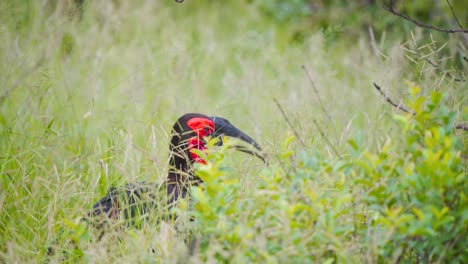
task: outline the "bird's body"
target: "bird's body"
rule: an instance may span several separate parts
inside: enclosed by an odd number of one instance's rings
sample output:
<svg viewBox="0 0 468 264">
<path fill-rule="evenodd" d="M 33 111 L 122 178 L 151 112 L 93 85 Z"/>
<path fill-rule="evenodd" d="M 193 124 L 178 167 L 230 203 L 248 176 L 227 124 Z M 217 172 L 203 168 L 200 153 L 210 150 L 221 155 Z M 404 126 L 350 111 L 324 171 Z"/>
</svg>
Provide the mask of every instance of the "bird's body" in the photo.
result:
<svg viewBox="0 0 468 264">
<path fill-rule="evenodd" d="M 225 136 L 237 138 L 251 145 L 260 152 L 262 151 L 259 145 L 247 135 L 235 127 L 223 118 L 191 113 L 184 115 L 177 120 L 173 127 L 169 149 L 169 170 L 167 180 L 162 184 L 148 182 L 130 183 L 120 187 L 112 187 L 106 195 L 97 202 L 83 220 L 101 232 L 96 233 L 98 241 L 104 235 L 105 227 L 120 228 L 122 223 L 126 226 L 137 226 L 149 217 L 157 215 L 158 219 L 165 218 L 164 213 L 176 203 L 179 198 L 187 197 L 190 186 L 201 184 L 202 180 L 195 175 L 193 165 L 196 163 L 203 164 L 207 163 L 198 154 L 202 151 L 207 151 L 205 137 L 218 137 L 218 145 L 222 145 L 222 137 Z M 254 152 L 243 146 L 236 145 L 232 148 L 257 157 L 266 162 L 260 153 Z M 47 251 L 49 255 L 54 255 L 56 247 L 50 246 Z M 75 242 L 71 240 L 72 244 L 76 246 Z"/>
<path fill-rule="evenodd" d="M 93 208 L 84 219 L 91 222 L 94 227 L 100 229 L 112 219 L 117 220 L 124 219 L 129 220 L 126 224 L 135 225 L 138 217 L 143 217 L 156 207 L 161 207 L 162 203 L 166 204 L 160 196 L 161 186 L 155 183 L 140 182 L 138 183 L 130 183 L 123 186 L 110 188 L 107 194 L 96 203 Z"/>
<path fill-rule="evenodd" d="M 194 149 L 206 151 L 205 137 L 219 137 L 219 144 L 222 144 L 222 136 L 227 136 L 237 138 L 252 145 L 256 150 L 261 151 L 260 147 L 255 141 L 228 122 L 226 119 L 218 117 L 210 117 L 200 114 L 195 114 L 186 114 L 179 118 L 173 127 L 170 145 L 169 170 L 167 179 L 163 186 L 156 183 L 131 183 L 121 187 L 115 188 L 111 188 L 107 194 L 93 206 L 93 210 L 89 213 L 85 219 L 92 222 L 94 226 L 99 228 L 111 220 L 125 219 L 130 224 L 135 224 L 135 219 L 139 216 L 146 216 L 154 208 L 171 208 L 178 199 L 186 197 L 190 186 L 201 184 L 202 180 L 194 175 L 193 164 L 197 163 L 204 164 L 206 163 L 197 153 Z M 236 146 L 235 149 L 256 156 L 265 161 L 261 155 L 250 150 L 242 146 Z M 164 192 L 162 187 L 165 187 L 166 191 Z"/>
</svg>

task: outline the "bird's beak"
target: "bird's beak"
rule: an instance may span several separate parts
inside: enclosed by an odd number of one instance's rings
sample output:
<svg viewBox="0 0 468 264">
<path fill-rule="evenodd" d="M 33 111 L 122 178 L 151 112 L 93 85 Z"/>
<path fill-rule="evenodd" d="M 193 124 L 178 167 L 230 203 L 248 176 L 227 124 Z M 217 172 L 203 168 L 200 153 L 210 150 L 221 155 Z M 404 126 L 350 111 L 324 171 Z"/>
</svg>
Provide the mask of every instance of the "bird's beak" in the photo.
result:
<svg viewBox="0 0 468 264">
<path fill-rule="evenodd" d="M 249 144 L 259 151 L 257 152 L 249 149 L 248 147 L 240 145 L 233 145 L 232 148 L 245 153 L 249 154 L 258 158 L 262 160 L 267 165 L 267 160 L 261 153 L 262 149 L 257 142 L 256 142 L 249 136 L 234 126 L 227 120 L 223 118 L 219 117 L 212 117 L 215 125 L 214 130 L 212 136 L 220 138 L 217 145 L 221 145 L 223 144 L 222 140 L 222 136 L 226 136 L 239 139 Z"/>
</svg>

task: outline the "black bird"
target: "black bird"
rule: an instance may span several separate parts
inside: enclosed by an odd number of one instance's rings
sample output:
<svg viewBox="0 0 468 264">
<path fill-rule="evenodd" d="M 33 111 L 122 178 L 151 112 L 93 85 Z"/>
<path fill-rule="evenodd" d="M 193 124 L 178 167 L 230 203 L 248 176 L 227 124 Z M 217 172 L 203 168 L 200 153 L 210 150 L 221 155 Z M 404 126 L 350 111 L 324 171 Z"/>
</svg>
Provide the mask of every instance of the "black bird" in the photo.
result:
<svg viewBox="0 0 468 264">
<path fill-rule="evenodd" d="M 262 150 L 260 146 L 250 137 L 231 124 L 228 120 L 220 117 L 210 117 L 202 114 L 188 113 L 179 118 L 176 122 L 173 127 L 169 149 L 169 170 L 168 177 L 165 183 L 166 190 L 164 202 L 157 198 L 161 196 L 161 189 L 159 184 L 142 182 L 138 183 L 131 183 L 121 187 L 115 188 L 111 188 L 105 196 L 93 206 L 93 210 L 89 212 L 85 220 L 91 222 L 95 227 L 100 228 L 107 222 L 112 219 L 122 219 L 126 220 L 128 224 L 135 225 L 137 220 L 138 216 L 145 216 L 151 210 L 164 207 L 168 208 L 172 207 L 179 197 L 186 197 L 190 186 L 201 184 L 202 180 L 194 174 L 193 164 L 198 163 L 204 164 L 206 163 L 194 150 L 206 151 L 206 138 L 218 138 L 218 145 L 223 145 L 222 136 L 237 138 L 252 145 L 257 151 L 252 151 L 248 148 L 240 145 L 235 145 L 234 149 L 244 152 L 259 158 L 266 163 L 265 158 L 261 155 Z"/>
</svg>

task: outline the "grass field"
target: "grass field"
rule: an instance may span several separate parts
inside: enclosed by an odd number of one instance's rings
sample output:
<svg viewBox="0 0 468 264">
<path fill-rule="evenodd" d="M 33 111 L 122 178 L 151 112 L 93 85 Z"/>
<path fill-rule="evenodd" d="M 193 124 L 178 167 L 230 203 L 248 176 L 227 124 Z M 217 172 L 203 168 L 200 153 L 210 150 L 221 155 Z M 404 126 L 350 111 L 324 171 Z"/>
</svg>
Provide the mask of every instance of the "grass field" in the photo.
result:
<svg viewBox="0 0 468 264">
<path fill-rule="evenodd" d="M 364 202 L 350 198 L 354 184 L 340 172 L 334 173 L 334 167 L 340 160 L 333 147 L 344 160 L 350 156 L 348 140 L 353 139 L 359 143 L 358 158 L 366 152 L 379 152 L 391 137 L 395 154 L 401 146 L 403 132 L 392 116 L 396 112 L 373 87 L 372 82 L 380 83 L 386 93 L 397 100 L 410 96 L 406 80 L 417 83 L 425 97 L 433 90 L 446 90 L 446 102 L 458 121 L 466 119 L 466 83 L 454 82 L 428 67 L 412 65 L 407 57 L 411 50 L 427 51 L 444 45 L 440 43 L 424 46 L 429 42 L 417 29 L 412 35 L 404 33 L 399 38 L 369 40 L 365 34 L 351 42 L 346 37 L 346 31 L 339 37 L 327 35 L 322 31 L 310 32 L 302 42 L 293 42 L 287 25 L 280 26 L 265 18 L 256 8 L 241 1 L 199 3 L 187 0 L 182 5 L 171 1 L 90 1 L 82 16 L 65 0 L 54 6 L 48 1 L 1 1 L 0 6 L 0 173 L 0 261 L 7 263 L 43 262 L 47 257 L 47 247 L 56 242 L 59 248 L 70 249 L 70 239 L 78 243 L 78 249 L 69 254 L 69 261 L 92 262 L 232 262 L 258 261 L 271 263 L 329 261 L 363 263 L 381 261 L 379 243 L 385 236 L 368 228 L 369 235 L 365 239 L 349 230 L 366 230 L 366 227 L 336 231 L 356 221 L 355 212 L 368 210 Z M 102 241 L 90 241 L 79 220 L 110 187 L 134 181 L 162 181 L 166 178 L 170 129 L 177 118 L 186 112 L 197 112 L 224 117 L 250 135 L 263 147 L 271 159 L 269 167 L 246 155 L 228 151 L 222 165 L 227 171 L 226 178 L 238 181 L 219 194 L 241 191 L 237 197 L 244 211 L 216 214 L 231 219 L 216 221 L 200 216 L 200 244 L 191 254 L 184 241 L 186 233 L 176 231 L 172 223 L 151 222 L 140 229 L 129 229 L 116 237 L 106 236 Z M 288 198 L 289 186 L 278 178 L 285 177 L 284 166 L 303 166 L 306 152 L 318 163 L 328 165 L 304 172 L 301 184 L 317 197 L 328 197 L 327 201 L 307 209 L 316 215 L 313 222 L 326 221 L 319 238 L 310 225 L 292 227 L 288 224 L 294 216 L 287 213 L 299 198 Z M 292 124 L 288 124 L 274 100 L 278 100 Z M 462 133 L 456 147 L 466 154 Z M 295 131 L 300 136 L 288 144 L 287 140 Z M 461 161 L 462 177 L 466 176 L 466 162 Z M 346 211 L 346 207 L 360 205 L 359 210 Z M 327 218 L 333 209 L 336 217 L 334 222 Z M 52 257 L 51 262 L 60 261 L 62 255 Z M 211 224 L 212 233 L 202 232 Z M 212 208 L 223 207 L 214 200 Z"/>
</svg>

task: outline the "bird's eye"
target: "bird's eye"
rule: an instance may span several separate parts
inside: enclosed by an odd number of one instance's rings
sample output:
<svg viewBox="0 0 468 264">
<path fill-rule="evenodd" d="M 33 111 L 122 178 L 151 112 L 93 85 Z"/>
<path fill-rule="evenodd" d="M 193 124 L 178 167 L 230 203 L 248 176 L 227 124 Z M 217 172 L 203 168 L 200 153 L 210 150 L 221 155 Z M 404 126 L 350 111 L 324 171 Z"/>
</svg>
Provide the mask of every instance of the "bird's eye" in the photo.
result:
<svg viewBox="0 0 468 264">
<path fill-rule="evenodd" d="M 208 134 L 210 131 L 210 127 L 209 126 L 205 126 L 203 129 L 204 132 Z"/>
</svg>

